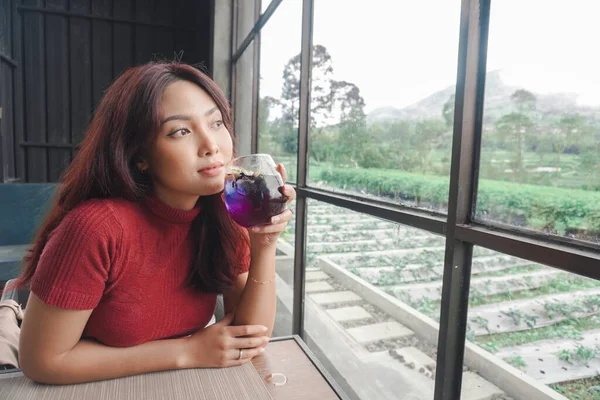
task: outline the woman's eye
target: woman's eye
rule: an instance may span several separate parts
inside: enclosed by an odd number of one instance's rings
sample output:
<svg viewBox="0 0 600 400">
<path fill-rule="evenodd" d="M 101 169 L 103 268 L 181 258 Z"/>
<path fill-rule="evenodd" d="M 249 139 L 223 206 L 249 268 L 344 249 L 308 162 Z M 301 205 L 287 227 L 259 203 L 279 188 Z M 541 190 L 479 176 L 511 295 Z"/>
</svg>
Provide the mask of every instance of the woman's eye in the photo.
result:
<svg viewBox="0 0 600 400">
<path fill-rule="evenodd" d="M 170 137 L 181 137 L 186 135 L 191 132 L 186 128 L 182 128 L 173 132 L 168 135 Z"/>
<path fill-rule="evenodd" d="M 223 125 L 223 121 L 221 120 L 217 121 L 213 124 L 214 129 L 215 128 L 218 129 L 222 127 Z"/>
</svg>

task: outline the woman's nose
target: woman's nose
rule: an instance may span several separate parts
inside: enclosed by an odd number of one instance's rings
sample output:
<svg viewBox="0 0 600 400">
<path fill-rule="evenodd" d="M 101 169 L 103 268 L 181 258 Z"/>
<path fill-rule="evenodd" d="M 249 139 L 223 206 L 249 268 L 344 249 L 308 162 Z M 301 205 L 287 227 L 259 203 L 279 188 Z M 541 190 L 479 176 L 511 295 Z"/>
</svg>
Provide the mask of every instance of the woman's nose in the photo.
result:
<svg viewBox="0 0 600 400">
<path fill-rule="evenodd" d="M 216 140 L 209 135 L 201 134 L 199 138 L 200 144 L 199 142 L 198 154 L 201 156 L 208 156 L 216 154 L 220 151 Z"/>
</svg>

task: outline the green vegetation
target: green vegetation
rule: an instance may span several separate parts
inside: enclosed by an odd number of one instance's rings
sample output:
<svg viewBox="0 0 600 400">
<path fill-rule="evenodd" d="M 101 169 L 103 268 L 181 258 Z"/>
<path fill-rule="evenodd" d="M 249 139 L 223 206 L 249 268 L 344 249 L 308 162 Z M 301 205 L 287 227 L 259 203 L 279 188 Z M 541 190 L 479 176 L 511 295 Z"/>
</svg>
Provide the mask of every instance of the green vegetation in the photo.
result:
<svg viewBox="0 0 600 400">
<path fill-rule="evenodd" d="M 507 182 L 480 180 L 477 204 L 479 213 L 507 223 L 515 223 L 537 229 L 550 229 L 558 231 L 562 234 L 570 230 L 596 230 L 598 226 L 595 221 L 600 221 L 600 192 L 592 192 L 583 190 L 565 189 Z M 322 171 L 320 179 L 332 186 L 360 190 L 367 193 L 413 204 L 418 206 L 436 209 L 442 209 L 446 207 L 448 196 L 448 178 L 444 177 L 422 175 L 403 171 L 390 171 L 375 169 L 328 168 Z"/>
<path fill-rule="evenodd" d="M 484 104 L 483 128 L 476 209 L 476 218 L 600 243 L 600 108 L 577 106 L 561 94 L 539 95 L 524 89 L 508 89 L 491 72 L 486 78 L 486 96 L 494 100 Z M 454 109 L 454 97 L 450 91 L 436 93 L 403 110 L 385 109 L 366 115 L 360 89 L 353 83 L 334 79 L 332 58 L 325 47 L 316 44 L 313 49 L 313 78 L 310 103 L 309 182 L 314 186 L 366 196 L 375 196 L 386 200 L 442 212 L 447 208 Z M 370 240 L 378 243 L 327 244 L 310 248 L 311 228 L 309 224 L 307 261 L 310 266 L 317 266 L 319 254 L 357 252 L 369 253 L 343 260 L 343 267 L 376 285 L 433 319 L 439 320 L 440 299 L 411 298 L 408 293 L 395 293 L 392 286 L 403 283 L 441 280 L 443 272 L 443 241 L 435 236 L 430 239 L 404 232 L 392 242 L 379 243 L 380 236 L 369 234 L 370 230 L 392 229 L 396 224 L 380 221 L 331 219 L 333 212 L 314 218 L 319 242 Z M 504 309 L 501 313 L 515 325 L 529 330 L 490 335 L 489 321 L 480 316 L 469 319 L 467 338 L 493 353 L 502 348 L 547 339 L 580 339 L 584 331 L 600 327 L 600 319 L 594 316 L 580 317 L 600 311 L 600 298 L 588 296 L 572 301 L 544 301 L 541 315 L 531 315 L 517 309 Z M 291 181 L 295 181 L 298 144 L 298 127 L 300 55 L 290 59 L 283 69 L 283 86 L 280 98 L 261 98 L 259 104 L 259 151 L 271 153 L 277 161 L 285 163 Z M 570 274 L 534 284 L 533 278 L 472 286 L 469 302 L 470 307 L 600 287 L 600 282 Z M 543 269 L 541 265 L 522 265 L 524 261 L 475 247 L 472 273 L 477 278 L 514 275 Z M 600 399 L 600 378 L 550 385 L 557 391 L 575 400 Z M 568 362 L 586 365 L 599 354 L 598 349 L 580 346 L 573 350 L 560 352 L 557 356 Z M 425 251 L 379 254 L 370 253 L 384 250 L 429 247 Z M 528 366 L 521 356 L 504 359 L 517 368 L 525 370 Z M 539 319 L 568 319 L 549 326 L 538 328 Z M 488 335 L 475 337 L 474 331 L 487 330 Z M 290 239 L 294 233 L 290 229 L 285 237 Z"/>
<path fill-rule="evenodd" d="M 526 361 L 521 357 L 523 356 L 510 356 L 512 357 L 508 357 L 504 358 L 504 360 L 516 368 L 520 369 L 524 371 L 527 369 L 527 365 Z"/>
<path fill-rule="evenodd" d="M 584 379 L 557 383 L 549 385 L 551 388 L 571 400 L 600 400 L 600 376 Z"/>
<path fill-rule="evenodd" d="M 588 347 L 581 345 L 577 345 L 576 349 L 568 350 L 564 349 L 560 351 L 557 355 L 558 358 L 571 364 L 582 364 L 589 368 L 589 362 L 597 356 L 600 352 L 599 347 Z"/>
<path fill-rule="evenodd" d="M 501 98 L 485 109 L 479 173 L 480 179 L 477 201 L 478 217 L 561 235 L 572 235 L 594 241 L 600 240 L 600 109 L 570 106 L 567 111 L 559 111 L 568 100 L 558 93 L 553 100 L 520 88 L 508 96 L 502 80 L 492 74 L 488 78 L 496 80 L 489 90 L 496 90 Z M 353 83 L 335 79 L 333 59 L 324 46 L 316 44 L 313 48 L 313 81 L 311 96 L 311 124 L 309 181 L 322 183 L 329 188 L 380 196 L 418 206 L 442 211 L 447 207 L 454 105 L 454 95 L 438 92 L 411 107 L 391 114 L 382 112 L 365 115 L 365 102 L 358 87 Z M 289 60 L 283 68 L 283 83 L 280 98 L 266 97 L 259 101 L 259 151 L 273 154 L 277 162 L 285 159 L 291 181 L 295 181 L 298 128 L 300 54 Z"/>
<path fill-rule="evenodd" d="M 508 290 L 502 293 L 486 296 L 482 295 L 472 289 L 469 298 L 469 306 L 478 306 L 497 303 L 507 301 L 517 300 L 536 297 L 544 295 L 564 293 L 569 292 L 600 287 L 600 281 L 595 280 L 572 274 L 564 274 L 559 277 L 552 279 L 540 287 L 527 290 L 512 291 Z M 502 275 L 508 275 L 512 274 L 502 270 Z M 554 307 L 550 305 L 549 308 Z"/>
<path fill-rule="evenodd" d="M 476 337 L 474 341 L 483 347 L 487 344 L 495 348 L 511 347 L 541 340 L 558 338 L 563 339 L 573 339 L 578 340 L 582 338 L 581 333 L 591 329 L 600 328 L 600 321 L 597 316 L 593 316 L 572 320 L 566 320 L 550 326 L 522 331 L 516 332 L 512 332 L 481 336 Z"/>
<path fill-rule="evenodd" d="M 531 265 L 512 267 L 503 270 L 486 272 L 472 276 L 475 278 L 493 277 L 509 275 L 513 275 L 531 272 L 539 271 L 547 267 L 538 264 L 531 264 Z"/>
</svg>

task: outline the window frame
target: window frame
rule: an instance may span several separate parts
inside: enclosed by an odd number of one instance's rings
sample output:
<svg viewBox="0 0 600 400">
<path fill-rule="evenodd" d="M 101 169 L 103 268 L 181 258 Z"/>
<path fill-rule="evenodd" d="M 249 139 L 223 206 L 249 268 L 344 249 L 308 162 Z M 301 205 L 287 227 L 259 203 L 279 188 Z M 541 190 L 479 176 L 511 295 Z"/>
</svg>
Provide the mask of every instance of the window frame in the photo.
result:
<svg viewBox="0 0 600 400">
<path fill-rule="evenodd" d="M 305 340 L 304 317 L 307 205 L 307 199 L 313 199 L 426 231 L 445 237 L 446 242 L 435 387 L 435 400 L 460 398 L 467 321 L 469 290 L 473 245 L 478 246 L 595 279 L 600 279 L 600 246 L 580 240 L 555 236 L 492 222 L 483 222 L 475 218 L 475 210 L 479 173 L 488 37 L 491 0 L 461 0 L 461 6 L 454 117 L 448 210 L 447 215 L 373 199 L 314 188 L 308 184 L 310 121 L 310 91 L 314 10 L 314 0 L 303 0 L 301 48 L 300 96 L 297 166 L 297 182 L 294 186 L 297 192 L 296 209 L 293 318 L 291 331 Z M 252 105 L 251 152 L 258 152 L 258 113 L 260 65 L 260 32 L 283 0 L 272 0 L 264 13 L 260 14 L 261 0 L 255 0 L 255 25 L 239 46 L 233 46 L 231 59 L 232 99 L 235 98 L 236 65 L 244 51 L 254 51 Z M 232 20 L 235 38 L 236 5 L 239 0 L 234 0 Z"/>
</svg>

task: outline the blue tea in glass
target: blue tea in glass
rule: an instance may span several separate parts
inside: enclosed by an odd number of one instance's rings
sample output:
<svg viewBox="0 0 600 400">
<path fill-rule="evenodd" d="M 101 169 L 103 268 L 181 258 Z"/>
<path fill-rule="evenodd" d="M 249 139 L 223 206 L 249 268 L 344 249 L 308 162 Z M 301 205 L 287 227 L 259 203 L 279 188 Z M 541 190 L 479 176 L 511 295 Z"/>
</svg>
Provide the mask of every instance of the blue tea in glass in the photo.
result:
<svg viewBox="0 0 600 400">
<path fill-rule="evenodd" d="M 226 166 L 225 201 L 228 212 L 237 223 L 245 228 L 269 224 L 272 216 L 282 213 L 286 208 L 287 197 L 282 194 L 283 181 L 271 156 L 267 154 L 254 154 L 234 159 Z"/>
</svg>

